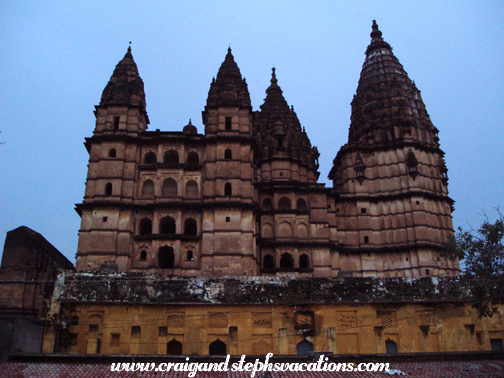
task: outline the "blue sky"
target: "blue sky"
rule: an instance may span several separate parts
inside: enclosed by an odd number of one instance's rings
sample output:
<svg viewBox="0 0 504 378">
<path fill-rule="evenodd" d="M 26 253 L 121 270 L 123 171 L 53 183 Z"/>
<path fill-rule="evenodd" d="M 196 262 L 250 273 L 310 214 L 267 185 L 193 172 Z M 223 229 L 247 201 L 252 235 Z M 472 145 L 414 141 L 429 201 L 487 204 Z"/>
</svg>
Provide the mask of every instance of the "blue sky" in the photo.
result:
<svg viewBox="0 0 504 378">
<path fill-rule="evenodd" d="M 391 44 L 395 54 L 419 89 L 434 124 L 438 129 L 448 168 L 450 196 L 455 200 L 454 225 L 475 228 L 483 221 L 483 212 L 495 219 L 494 206 L 504 208 L 503 192 L 504 92 L 504 3 L 500 1 L 191 1 L 4 1 L 0 3 L 0 120 L 0 202 L 0 243 L 3 247 L 6 231 L 25 225 L 40 233 L 71 260 L 75 261 L 80 220 L 73 207 L 83 199 L 88 156 L 83 144 L 85 137 L 91 136 L 94 128 L 94 108 L 116 65 L 132 40 L 133 54 L 144 82 L 151 130 L 179 131 L 190 120 L 203 132 L 201 117 L 210 84 L 224 58 L 229 45 L 248 84 L 254 109 L 262 105 L 273 65 L 287 102 L 294 107 L 312 142 L 321 151 L 321 182 L 326 182 L 333 158 L 348 138 L 351 100 L 356 90 L 365 50 L 370 41 L 371 21 L 376 19 L 385 40 Z"/>
</svg>

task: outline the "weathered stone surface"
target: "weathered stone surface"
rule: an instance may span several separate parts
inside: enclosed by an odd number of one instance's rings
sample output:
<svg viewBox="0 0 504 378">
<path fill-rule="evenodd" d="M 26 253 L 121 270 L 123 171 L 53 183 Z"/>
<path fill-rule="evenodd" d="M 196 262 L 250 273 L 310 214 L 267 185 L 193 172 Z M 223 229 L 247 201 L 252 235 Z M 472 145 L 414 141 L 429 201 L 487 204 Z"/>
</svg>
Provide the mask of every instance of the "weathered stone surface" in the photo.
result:
<svg viewBox="0 0 504 378">
<path fill-rule="evenodd" d="M 380 278 L 344 278 L 339 279 L 319 278 L 294 279 L 287 277 L 244 277 L 200 278 L 168 277 L 158 274 L 133 273 L 66 272 L 61 275 L 62 291 L 58 293 L 54 300 L 65 302 L 69 301 L 111 303 L 136 303 L 247 304 L 344 303 L 377 303 L 381 302 L 392 303 L 417 302 L 459 301 L 467 300 L 469 293 L 458 277 Z"/>
</svg>

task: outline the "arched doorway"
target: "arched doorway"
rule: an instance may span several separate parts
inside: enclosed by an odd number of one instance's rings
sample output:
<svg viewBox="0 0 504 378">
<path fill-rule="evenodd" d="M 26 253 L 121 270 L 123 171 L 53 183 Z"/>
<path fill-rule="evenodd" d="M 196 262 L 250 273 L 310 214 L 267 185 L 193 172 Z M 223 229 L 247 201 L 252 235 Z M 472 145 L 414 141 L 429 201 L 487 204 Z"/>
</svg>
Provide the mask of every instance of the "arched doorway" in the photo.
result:
<svg viewBox="0 0 504 378">
<path fill-rule="evenodd" d="M 217 339 L 209 345 L 209 354 L 212 355 L 226 355 L 227 353 L 227 347 L 225 343 L 218 339 Z"/>
<path fill-rule="evenodd" d="M 174 255 L 174 249 L 168 246 L 164 246 L 159 248 L 158 256 L 158 260 L 159 268 L 164 269 L 173 269 L 174 265 L 175 256 Z"/>
<path fill-rule="evenodd" d="M 167 343 L 167 353 L 165 354 L 172 355 L 182 355 L 182 343 L 173 338 L 172 340 Z"/>
<path fill-rule="evenodd" d="M 389 339 L 385 341 L 386 351 L 387 354 L 397 354 L 398 352 L 397 343 L 392 340 Z"/>
</svg>

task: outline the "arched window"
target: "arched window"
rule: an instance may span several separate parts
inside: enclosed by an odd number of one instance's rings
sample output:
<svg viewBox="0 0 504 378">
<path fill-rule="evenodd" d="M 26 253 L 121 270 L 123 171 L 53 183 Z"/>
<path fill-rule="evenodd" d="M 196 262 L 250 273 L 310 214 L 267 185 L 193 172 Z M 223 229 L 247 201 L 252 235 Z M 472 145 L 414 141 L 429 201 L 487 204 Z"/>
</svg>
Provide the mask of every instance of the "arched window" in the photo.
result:
<svg viewBox="0 0 504 378">
<path fill-rule="evenodd" d="M 167 343 L 167 355 L 182 355 L 182 343 L 173 338 L 170 342 Z"/>
<path fill-rule="evenodd" d="M 216 340 L 209 345 L 209 355 L 226 355 L 227 353 L 227 348 L 225 343 L 221 341 L 217 338 L 217 340 Z"/>
<path fill-rule="evenodd" d="M 160 247 L 158 253 L 158 265 L 160 269 L 172 269 L 174 266 L 174 261 L 175 259 L 173 247 L 165 246 L 164 247 Z"/>
<path fill-rule="evenodd" d="M 176 228 L 175 219 L 169 216 L 165 216 L 167 217 L 163 217 L 160 221 L 160 234 L 175 234 L 176 232 Z"/>
<path fill-rule="evenodd" d="M 272 210 L 273 207 L 272 202 L 270 198 L 267 198 L 263 200 L 263 204 L 262 209 L 264 211 L 268 211 Z"/>
<path fill-rule="evenodd" d="M 187 252 L 186 261 L 194 261 L 194 252 L 192 250 L 188 250 Z"/>
<path fill-rule="evenodd" d="M 193 180 L 191 180 L 186 183 L 185 196 L 187 198 L 198 198 L 198 184 Z"/>
<path fill-rule="evenodd" d="M 162 196 L 167 197 L 176 197 L 178 193 L 178 186 L 176 181 L 172 178 L 168 178 L 163 181 L 162 192 Z"/>
<path fill-rule="evenodd" d="M 144 218 L 140 220 L 139 227 L 139 234 L 142 235 L 147 235 L 152 234 L 152 223 L 151 219 L 147 218 Z"/>
<path fill-rule="evenodd" d="M 79 324 L 79 317 L 76 315 L 74 315 L 71 320 L 71 326 L 78 326 Z"/>
<path fill-rule="evenodd" d="M 231 149 L 226 149 L 224 153 L 224 158 L 228 160 L 231 160 L 232 158 L 232 153 Z"/>
<path fill-rule="evenodd" d="M 113 187 L 112 183 L 108 182 L 107 184 L 106 182 L 105 189 L 105 195 L 107 196 L 111 196 L 112 194 Z"/>
<path fill-rule="evenodd" d="M 197 223 L 195 219 L 189 218 L 190 219 L 186 219 L 184 225 L 184 235 L 197 235 Z"/>
<path fill-rule="evenodd" d="M 294 262 L 293 258 L 291 254 L 286 252 L 281 255 L 280 263 L 280 267 L 288 269 L 289 268 L 293 268 L 294 266 Z"/>
<path fill-rule="evenodd" d="M 274 236 L 274 232 L 273 227 L 270 223 L 266 223 L 263 225 L 261 237 L 262 236 L 264 238 L 273 238 Z"/>
<path fill-rule="evenodd" d="M 269 270 L 274 269 L 274 259 L 272 255 L 268 254 L 264 256 L 263 264 L 263 268 Z"/>
<path fill-rule="evenodd" d="M 144 155 L 144 164 L 155 164 L 157 160 L 156 154 L 154 152 L 150 151 Z"/>
<path fill-rule="evenodd" d="M 281 197 L 278 203 L 278 208 L 281 210 L 291 210 L 291 203 L 290 199 L 286 197 Z"/>
<path fill-rule="evenodd" d="M 111 158 L 115 158 L 116 156 L 116 150 L 115 148 L 111 148 L 109 151 L 108 156 Z"/>
<path fill-rule="evenodd" d="M 140 253 L 140 255 L 139 260 L 142 261 L 146 261 L 147 259 L 147 252 L 146 250 L 142 250 Z"/>
<path fill-rule="evenodd" d="M 301 223 L 297 225 L 296 234 L 298 238 L 307 238 L 308 236 L 308 230 L 305 224 L 303 223 Z"/>
<path fill-rule="evenodd" d="M 278 232 L 278 236 L 284 238 L 289 238 L 293 236 L 293 232 L 292 227 L 290 223 L 286 221 L 284 221 L 279 225 Z"/>
<path fill-rule="evenodd" d="M 232 194 L 232 188 L 231 183 L 227 182 L 224 187 L 224 195 L 229 196 L 233 195 Z"/>
<path fill-rule="evenodd" d="M 297 354 L 300 355 L 308 355 L 308 353 L 313 351 L 313 343 L 312 343 L 306 339 L 301 342 L 297 344 Z"/>
<path fill-rule="evenodd" d="M 142 188 L 142 197 L 146 198 L 150 198 L 154 197 L 154 184 L 152 180 L 148 179 L 149 180 L 144 181 Z"/>
<path fill-rule="evenodd" d="M 304 199 L 301 198 L 297 200 L 296 207 L 298 211 L 306 211 L 307 209 L 306 203 Z"/>
<path fill-rule="evenodd" d="M 173 150 L 169 150 L 164 153 L 164 158 L 163 160 L 164 164 L 178 164 L 179 162 L 179 155 L 177 151 Z"/>
<path fill-rule="evenodd" d="M 398 352 L 398 350 L 396 342 L 393 341 L 389 339 L 385 341 L 386 351 L 387 354 L 397 354 Z"/>
<path fill-rule="evenodd" d="M 310 267 L 310 260 L 308 255 L 303 253 L 300 257 L 299 260 L 299 265 L 300 269 L 309 269 Z"/>
<path fill-rule="evenodd" d="M 186 159 L 186 164 L 191 165 L 198 165 L 199 163 L 199 157 L 198 153 L 192 151 L 188 153 Z"/>
</svg>

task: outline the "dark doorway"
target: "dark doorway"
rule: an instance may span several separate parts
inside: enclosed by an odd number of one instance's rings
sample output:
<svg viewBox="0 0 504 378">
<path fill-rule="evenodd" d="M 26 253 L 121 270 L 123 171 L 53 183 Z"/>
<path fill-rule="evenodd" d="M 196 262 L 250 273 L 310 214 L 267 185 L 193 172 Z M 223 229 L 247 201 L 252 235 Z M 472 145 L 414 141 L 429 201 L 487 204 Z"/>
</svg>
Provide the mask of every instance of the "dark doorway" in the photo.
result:
<svg viewBox="0 0 504 378">
<path fill-rule="evenodd" d="M 155 164 L 157 159 L 155 154 L 152 152 L 147 152 L 144 156 L 144 164 Z"/>
<path fill-rule="evenodd" d="M 179 156 L 178 152 L 174 150 L 170 150 L 170 151 L 165 152 L 163 161 L 165 165 L 166 164 L 178 164 L 179 162 Z"/>
<path fill-rule="evenodd" d="M 503 351 L 503 344 L 502 339 L 491 339 L 491 347 L 492 351 L 499 352 Z"/>
<path fill-rule="evenodd" d="M 139 234 L 142 235 L 147 235 L 152 234 L 152 221 L 148 218 L 144 218 L 140 221 Z"/>
<path fill-rule="evenodd" d="M 189 218 L 190 219 L 186 219 L 184 226 L 184 234 L 187 235 L 197 235 L 197 224 L 195 219 Z"/>
<path fill-rule="evenodd" d="M 227 349 L 226 344 L 218 339 L 217 340 L 211 343 L 209 347 L 209 354 L 212 355 L 226 355 L 227 353 Z"/>
<path fill-rule="evenodd" d="M 308 355 L 308 353 L 313 351 L 313 343 L 312 343 L 306 339 L 301 342 L 297 344 L 297 354 L 300 355 Z"/>
<path fill-rule="evenodd" d="M 282 268 L 292 268 L 294 267 L 294 263 L 292 255 L 288 253 L 285 253 L 281 255 L 280 266 Z"/>
<path fill-rule="evenodd" d="M 108 182 L 105 187 L 105 195 L 110 196 L 112 195 L 112 190 L 113 188 L 112 183 Z"/>
<path fill-rule="evenodd" d="M 310 263 L 309 256 L 306 254 L 302 254 L 300 257 L 299 261 L 299 265 L 300 269 L 309 269 L 310 267 Z"/>
<path fill-rule="evenodd" d="M 165 246 L 159 248 L 158 256 L 158 260 L 159 268 L 164 269 L 172 269 L 174 266 L 174 261 L 175 259 L 173 247 Z"/>
<path fill-rule="evenodd" d="M 167 343 L 167 353 L 165 354 L 172 355 L 182 355 L 182 343 L 178 341 L 175 338 L 173 339 Z"/>
<path fill-rule="evenodd" d="M 198 165 L 199 163 L 199 157 L 198 153 L 191 151 L 193 152 L 189 152 L 187 155 L 186 163 L 189 165 Z"/>
<path fill-rule="evenodd" d="M 263 265 L 265 270 L 266 269 L 270 270 L 274 269 L 274 259 L 272 255 L 269 254 L 264 257 Z"/>
<path fill-rule="evenodd" d="M 231 182 L 230 184 L 229 182 L 225 184 L 224 191 L 224 195 L 229 196 L 233 195 L 232 194 L 232 189 Z"/>
<path fill-rule="evenodd" d="M 397 343 L 391 340 L 386 340 L 385 343 L 386 349 L 386 353 L 389 354 L 397 354 L 398 352 Z"/>
<path fill-rule="evenodd" d="M 162 218 L 160 222 L 160 234 L 175 234 L 176 230 L 175 219 L 169 216 Z"/>
</svg>

